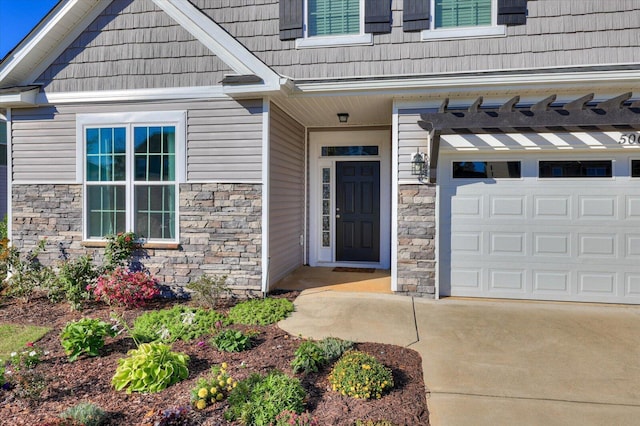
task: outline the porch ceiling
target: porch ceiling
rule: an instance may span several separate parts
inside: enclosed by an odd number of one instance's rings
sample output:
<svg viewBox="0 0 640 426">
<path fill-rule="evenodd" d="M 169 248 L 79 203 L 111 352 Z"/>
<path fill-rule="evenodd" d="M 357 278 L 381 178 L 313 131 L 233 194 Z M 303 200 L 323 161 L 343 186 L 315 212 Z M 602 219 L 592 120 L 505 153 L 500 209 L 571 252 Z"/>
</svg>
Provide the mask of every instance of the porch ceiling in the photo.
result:
<svg viewBox="0 0 640 426">
<path fill-rule="evenodd" d="M 392 117 L 393 97 L 388 95 L 347 96 L 316 95 L 312 96 L 294 96 L 275 98 L 274 100 L 281 108 L 305 126 L 310 127 L 369 126 L 391 125 Z M 337 113 L 349 113 L 348 124 L 339 123 Z"/>
</svg>

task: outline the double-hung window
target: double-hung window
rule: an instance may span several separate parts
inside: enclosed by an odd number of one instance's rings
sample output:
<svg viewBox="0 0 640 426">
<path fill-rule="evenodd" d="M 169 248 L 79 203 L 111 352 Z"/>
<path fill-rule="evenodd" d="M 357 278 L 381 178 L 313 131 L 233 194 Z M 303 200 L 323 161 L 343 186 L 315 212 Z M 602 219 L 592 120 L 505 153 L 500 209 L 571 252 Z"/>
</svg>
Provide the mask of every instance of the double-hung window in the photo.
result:
<svg viewBox="0 0 640 426">
<path fill-rule="evenodd" d="M 84 238 L 88 240 L 101 240 L 107 235 L 130 231 L 134 232 L 146 241 L 167 242 L 178 242 L 178 185 L 184 174 L 185 112 L 161 112 L 156 113 L 102 114 L 78 115 L 78 143 L 83 159 L 78 171 L 82 173 L 84 188 Z"/>
<path fill-rule="evenodd" d="M 505 25 L 497 25 L 498 0 L 423 0 L 431 2 L 431 16 L 429 29 L 422 32 L 422 40 L 474 37 L 504 36 L 506 32 Z"/>
<path fill-rule="evenodd" d="M 335 45 L 372 44 L 372 35 L 364 32 L 364 0 L 304 0 L 304 13 L 303 38 L 296 40 L 296 47 L 318 47 Z"/>
</svg>

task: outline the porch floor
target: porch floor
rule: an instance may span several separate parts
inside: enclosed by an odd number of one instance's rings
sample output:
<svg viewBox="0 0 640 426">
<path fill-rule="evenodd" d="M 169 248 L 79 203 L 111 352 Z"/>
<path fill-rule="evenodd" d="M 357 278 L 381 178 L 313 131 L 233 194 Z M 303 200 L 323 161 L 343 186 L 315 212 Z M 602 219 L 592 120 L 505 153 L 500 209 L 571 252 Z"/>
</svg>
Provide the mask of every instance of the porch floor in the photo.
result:
<svg viewBox="0 0 640 426">
<path fill-rule="evenodd" d="M 316 267 L 302 266 L 278 282 L 271 286 L 271 290 L 307 290 L 312 289 L 318 291 L 325 291 L 329 290 L 333 291 L 379 293 L 392 294 L 390 271 L 377 269 L 373 272 L 362 272 L 356 271 L 350 272 L 336 271 L 330 267 Z"/>
</svg>

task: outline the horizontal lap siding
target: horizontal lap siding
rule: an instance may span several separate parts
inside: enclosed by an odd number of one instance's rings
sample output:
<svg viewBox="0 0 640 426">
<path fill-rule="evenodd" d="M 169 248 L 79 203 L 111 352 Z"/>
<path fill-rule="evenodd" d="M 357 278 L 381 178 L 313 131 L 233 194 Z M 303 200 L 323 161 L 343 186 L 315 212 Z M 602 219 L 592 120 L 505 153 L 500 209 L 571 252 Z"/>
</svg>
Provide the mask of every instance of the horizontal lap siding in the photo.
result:
<svg viewBox="0 0 640 426">
<path fill-rule="evenodd" d="M 48 92 L 111 90 L 218 85 L 224 75 L 232 72 L 230 68 L 215 56 L 203 45 L 150 0 L 115 0 L 54 62 L 38 79 Z"/>
<path fill-rule="evenodd" d="M 527 2 L 528 16 L 526 25 L 507 27 L 507 37 L 431 41 L 420 42 L 420 32 L 402 32 L 402 0 L 392 0 L 393 27 L 391 34 L 377 34 L 373 36 L 373 46 L 353 46 L 338 48 L 295 49 L 295 40 L 279 40 L 278 0 L 258 0 L 251 2 L 228 0 L 213 2 L 206 0 L 192 0 L 195 4 L 233 35 L 267 64 L 283 75 L 300 78 L 348 77 L 435 73 L 602 64 L 628 63 L 635 61 L 640 43 L 636 24 L 640 21 L 640 0 L 534 0 Z"/>
<path fill-rule="evenodd" d="M 303 248 L 300 244 L 300 237 L 304 232 L 304 156 L 305 128 L 272 104 L 270 112 L 270 187 L 269 220 L 269 250 L 270 254 L 269 281 L 273 284 L 303 264 Z"/>
<path fill-rule="evenodd" d="M 411 180 L 416 182 L 416 177 L 411 175 L 411 162 L 413 155 L 418 149 L 422 152 L 428 154 L 428 147 L 427 142 L 428 132 L 422 129 L 418 124 L 420 117 L 420 110 L 400 110 L 398 120 L 398 176 L 399 180 L 403 181 Z"/>
<path fill-rule="evenodd" d="M 134 104 L 95 106 L 62 106 L 55 108 L 25 109 L 14 109 L 12 118 L 13 180 L 23 182 L 49 182 L 70 183 L 76 181 L 76 128 L 75 117 L 77 113 L 97 113 L 138 111 L 187 110 L 187 177 L 189 181 L 210 182 L 261 182 L 262 144 L 262 100 L 250 100 L 237 102 L 232 100 L 220 100 L 207 102 Z"/>
</svg>

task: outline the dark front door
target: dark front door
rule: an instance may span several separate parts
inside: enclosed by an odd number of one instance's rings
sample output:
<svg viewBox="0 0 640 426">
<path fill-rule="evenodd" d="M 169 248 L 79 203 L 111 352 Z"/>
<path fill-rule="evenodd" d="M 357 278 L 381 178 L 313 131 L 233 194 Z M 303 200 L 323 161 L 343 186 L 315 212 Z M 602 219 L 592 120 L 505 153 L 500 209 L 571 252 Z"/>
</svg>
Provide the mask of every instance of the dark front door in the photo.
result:
<svg viewBox="0 0 640 426">
<path fill-rule="evenodd" d="M 358 261 L 379 262 L 380 235 L 380 163 L 376 161 L 349 161 L 336 163 L 336 261 Z"/>
</svg>

